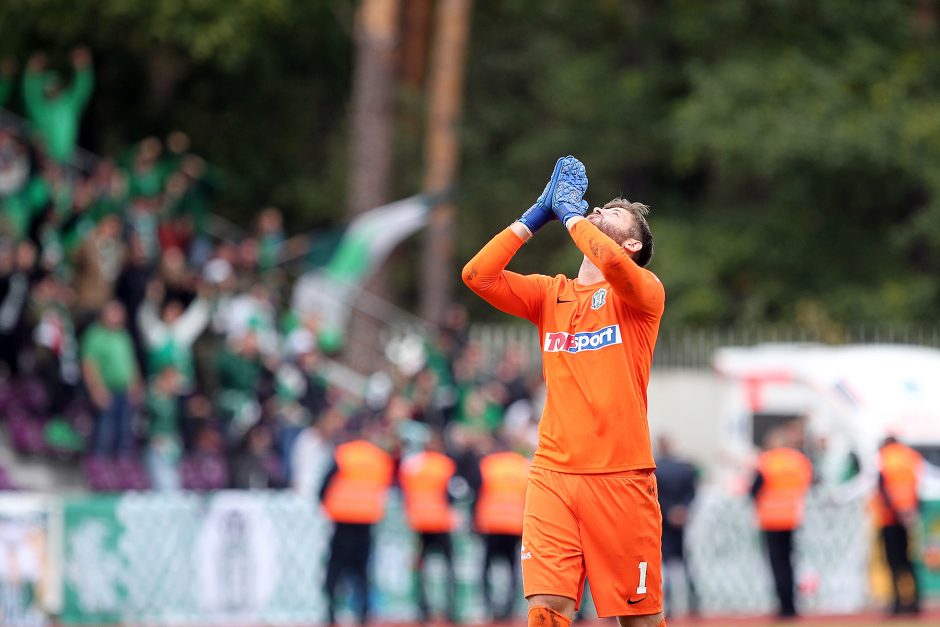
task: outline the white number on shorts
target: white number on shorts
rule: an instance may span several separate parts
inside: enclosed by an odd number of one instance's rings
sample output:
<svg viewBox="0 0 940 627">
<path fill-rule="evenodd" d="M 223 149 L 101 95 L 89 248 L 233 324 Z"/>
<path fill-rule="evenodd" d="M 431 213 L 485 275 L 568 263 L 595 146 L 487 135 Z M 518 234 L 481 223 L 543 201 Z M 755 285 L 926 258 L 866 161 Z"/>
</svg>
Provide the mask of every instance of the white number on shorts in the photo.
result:
<svg viewBox="0 0 940 627">
<path fill-rule="evenodd" d="M 647 592 L 646 581 L 647 573 L 647 569 L 648 563 L 645 561 L 639 563 L 639 569 L 640 573 L 639 584 L 636 590 L 636 594 L 643 594 Z"/>
</svg>

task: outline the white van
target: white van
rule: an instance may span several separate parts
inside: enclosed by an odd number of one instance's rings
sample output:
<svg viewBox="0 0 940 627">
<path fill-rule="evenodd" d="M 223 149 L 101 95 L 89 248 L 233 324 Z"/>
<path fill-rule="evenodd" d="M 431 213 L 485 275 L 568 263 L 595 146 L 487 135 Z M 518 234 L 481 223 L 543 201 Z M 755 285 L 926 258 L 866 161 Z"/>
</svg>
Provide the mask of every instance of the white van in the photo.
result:
<svg viewBox="0 0 940 627">
<path fill-rule="evenodd" d="M 940 466 L 940 350 L 909 345 L 871 345 L 766 344 L 748 348 L 732 347 L 717 349 L 713 366 L 724 381 L 725 389 L 722 412 L 723 458 L 729 461 L 729 470 L 743 472 L 749 467 L 768 429 L 788 423 L 795 429 L 803 428 L 805 450 L 813 460 L 820 482 L 832 486 L 859 484 L 850 478 L 873 480 L 879 443 L 890 434 L 919 451 L 933 466 Z M 938 497 L 938 482 L 929 479 L 925 485 L 928 499 Z"/>
</svg>

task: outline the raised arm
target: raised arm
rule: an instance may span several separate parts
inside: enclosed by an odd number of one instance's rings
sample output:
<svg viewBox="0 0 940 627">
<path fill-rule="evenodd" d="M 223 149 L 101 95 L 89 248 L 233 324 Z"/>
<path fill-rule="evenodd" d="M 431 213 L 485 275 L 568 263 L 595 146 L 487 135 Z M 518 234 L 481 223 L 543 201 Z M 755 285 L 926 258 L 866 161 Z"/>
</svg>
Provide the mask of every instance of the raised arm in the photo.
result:
<svg viewBox="0 0 940 627">
<path fill-rule="evenodd" d="M 583 199 L 588 183 L 584 165 L 573 157 L 564 158 L 552 199 L 552 211 L 569 231 L 575 243 L 588 260 L 592 262 L 611 285 L 619 298 L 631 308 L 651 316 L 661 316 L 665 298 L 663 287 L 655 275 L 636 264 L 624 248 L 583 217 L 587 204 Z"/>
<path fill-rule="evenodd" d="M 94 83 L 94 75 L 90 50 L 85 47 L 79 47 L 72 51 L 72 60 L 74 71 L 73 83 L 68 93 L 69 101 L 76 115 L 80 115 L 92 94 Z"/>
<path fill-rule="evenodd" d="M 466 285 L 490 304 L 504 312 L 524 318 L 538 325 L 543 291 L 543 285 L 537 276 L 524 276 L 504 270 L 507 264 L 522 245 L 532 237 L 542 226 L 555 219 L 552 201 L 559 178 L 565 167 L 576 161 L 573 157 L 569 156 L 557 160 L 548 182 L 535 203 L 516 221 L 497 235 L 467 263 L 462 272 L 462 277 Z"/>
<path fill-rule="evenodd" d="M 665 295 L 663 286 L 654 274 L 636 264 L 625 249 L 587 220 L 580 216 L 571 218 L 565 223 L 575 243 L 588 259 L 598 268 L 617 294 L 630 306 L 643 312 L 653 315 L 660 315 L 664 308 Z"/>
<path fill-rule="evenodd" d="M 145 343 L 148 348 L 154 348 L 161 344 L 166 338 L 169 330 L 161 319 L 157 310 L 157 303 L 161 302 L 165 293 L 164 285 L 158 280 L 153 280 L 147 286 L 146 295 L 137 312 L 137 324 Z"/>
<path fill-rule="evenodd" d="M 537 324 L 540 312 L 542 293 L 542 285 L 536 276 L 524 276 L 504 269 L 518 250 L 532 236 L 522 222 L 515 222 L 488 242 L 463 268 L 462 279 L 469 288 L 497 309 L 513 315 L 527 319 Z"/>
<path fill-rule="evenodd" d="M 202 296 L 198 296 L 187 308 L 174 325 L 173 331 L 180 344 L 184 346 L 191 346 L 202 333 L 208 325 L 211 315 L 211 302 Z"/>
<path fill-rule="evenodd" d="M 158 315 L 156 306 L 154 302 L 148 298 L 143 301 L 138 309 L 137 316 L 138 327 L 148 348 L 156 348 L 163 340 L 167 334 L 167 329 L 165 325 Z"/>
</svg>

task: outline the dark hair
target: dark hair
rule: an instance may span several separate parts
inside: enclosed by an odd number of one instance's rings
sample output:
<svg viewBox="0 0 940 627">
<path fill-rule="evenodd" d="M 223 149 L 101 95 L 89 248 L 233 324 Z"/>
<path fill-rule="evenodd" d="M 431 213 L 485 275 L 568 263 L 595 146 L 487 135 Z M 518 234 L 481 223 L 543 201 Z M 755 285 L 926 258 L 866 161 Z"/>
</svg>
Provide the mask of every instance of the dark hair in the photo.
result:
<svg viewBox="0 0 940 627">
<path fill-rule="evenodd" d="M 618 207 L 628 211 L 634 216 L 634 227 L 630 236 L 639 241 L 642 245 L 640 250 L 633 255 L 634 260 L 640 267 L 647 267 L 653 255 L 653 237 L 646 216 L 650 209 L 647 205 L 636 202 L 632 202 L 622 197 L 618 197 L 606 203 L 603 207 L 604 209 Z"/>
</svg>

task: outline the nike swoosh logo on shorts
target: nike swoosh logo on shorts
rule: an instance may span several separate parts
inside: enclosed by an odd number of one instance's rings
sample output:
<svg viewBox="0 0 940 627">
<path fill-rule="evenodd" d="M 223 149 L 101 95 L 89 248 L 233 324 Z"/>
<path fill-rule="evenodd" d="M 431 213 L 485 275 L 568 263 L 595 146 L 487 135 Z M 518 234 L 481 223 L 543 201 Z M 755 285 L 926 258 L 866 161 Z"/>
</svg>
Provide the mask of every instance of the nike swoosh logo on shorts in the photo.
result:
<svg viewBox="0 0 940 627">
<path fill-rule="evenodd" d="M 646 600 L 647 596 L 637 600 L 633 600 L 632 598 L 628 598 L 627 603 L 630 605 L 636 604 Z"/>
</svg>

